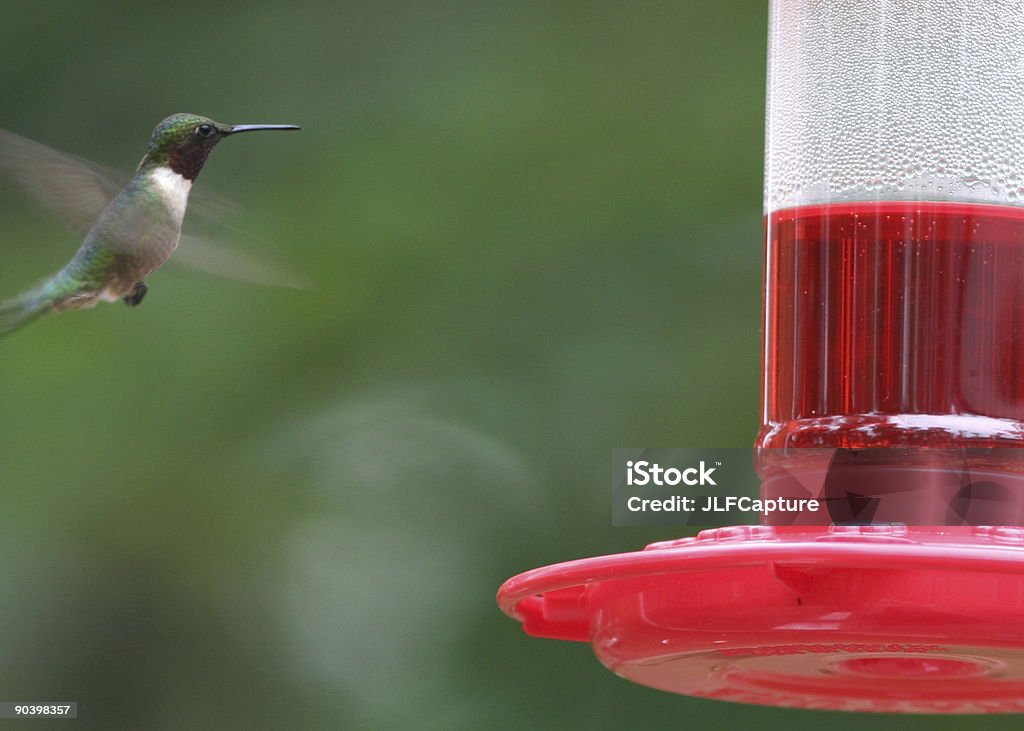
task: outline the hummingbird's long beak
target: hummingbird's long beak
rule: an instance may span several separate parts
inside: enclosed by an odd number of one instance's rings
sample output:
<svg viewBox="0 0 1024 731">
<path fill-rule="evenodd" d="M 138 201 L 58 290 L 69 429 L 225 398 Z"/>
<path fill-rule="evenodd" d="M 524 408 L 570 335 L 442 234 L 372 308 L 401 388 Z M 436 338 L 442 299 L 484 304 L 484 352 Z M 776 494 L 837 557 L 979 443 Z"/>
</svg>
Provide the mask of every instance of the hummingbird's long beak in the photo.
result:
<svg viewBox="0 0 1024 731">
<path fill-rule="evenodd" d="M 302 129 L 296 125 L 279 125 L 257 124 L 249 125 L 231 125 L 227 134 L 232 134 L 236 133 L 260 130 L 297 130 Z"/>
</svg>

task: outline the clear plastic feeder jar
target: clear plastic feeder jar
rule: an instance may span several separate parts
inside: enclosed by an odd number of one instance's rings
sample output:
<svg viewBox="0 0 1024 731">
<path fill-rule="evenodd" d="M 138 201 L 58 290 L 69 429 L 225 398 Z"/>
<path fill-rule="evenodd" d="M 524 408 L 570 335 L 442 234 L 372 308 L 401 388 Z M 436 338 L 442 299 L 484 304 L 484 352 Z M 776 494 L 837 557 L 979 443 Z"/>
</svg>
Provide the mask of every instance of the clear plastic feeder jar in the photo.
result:
<svg viewBox="0 0 1024 731">
<path fill-rule="evenodd" d="M 763 415 L 758 447 L 1015 447 L 1024 444 L 1024 3 L 893 0 L 773 0 L 770 13 L 765 192 L 766 250 Z"/>
</svg>

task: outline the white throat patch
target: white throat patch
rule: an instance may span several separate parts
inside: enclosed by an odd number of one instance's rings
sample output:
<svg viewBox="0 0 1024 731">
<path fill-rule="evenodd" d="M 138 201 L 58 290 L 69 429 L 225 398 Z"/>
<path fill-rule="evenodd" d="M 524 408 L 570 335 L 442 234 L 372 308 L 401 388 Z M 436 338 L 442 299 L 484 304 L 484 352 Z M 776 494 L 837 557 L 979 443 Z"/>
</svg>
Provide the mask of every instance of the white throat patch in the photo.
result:
<svg viewBox="0 0 1024 731">
<path fill-rule="evenodd" d="M 179 221 L 183 220 L 188 200 L 188 196 L 192 186 L 192 181 L 177 173 L 168 166 L 159 166 L 150 175 L 151 181 L 172 213 Z"/>
</svg>

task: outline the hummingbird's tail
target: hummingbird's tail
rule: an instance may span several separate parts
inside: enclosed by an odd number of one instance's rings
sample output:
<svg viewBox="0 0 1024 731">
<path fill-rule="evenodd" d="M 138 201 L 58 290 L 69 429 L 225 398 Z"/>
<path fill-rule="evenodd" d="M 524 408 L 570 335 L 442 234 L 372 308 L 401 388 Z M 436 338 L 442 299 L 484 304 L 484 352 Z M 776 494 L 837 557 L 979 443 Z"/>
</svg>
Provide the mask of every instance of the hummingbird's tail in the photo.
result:
<svg viewBox="0 0 1024 731">
<path fill-rule="evenodd" d="M 54 309 L 57 301 L 54 292 L 53 280 L 49 279 L 8 300 L 0 302 L 0 338 Z"/>
</svg>

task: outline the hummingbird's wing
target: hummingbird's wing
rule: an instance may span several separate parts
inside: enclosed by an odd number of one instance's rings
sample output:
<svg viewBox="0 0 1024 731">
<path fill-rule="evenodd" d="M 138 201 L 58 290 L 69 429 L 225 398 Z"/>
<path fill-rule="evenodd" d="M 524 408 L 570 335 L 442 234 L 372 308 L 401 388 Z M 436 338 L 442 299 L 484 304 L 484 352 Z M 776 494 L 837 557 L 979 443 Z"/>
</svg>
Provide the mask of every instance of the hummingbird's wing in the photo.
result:
<svg viewBox="0 0 1024 731">
<path fill-rule="evenodd" d="M 176 263 L 207 274 L 269 287 L 280 287 L 296 289 L 309 289 L 314 287 L 312 280 L 293 266 L 268 253 L 266 245 L 262 245 L 260 251 L 254 251 L 252 246 L 238 246 L 230 244 L 222 239 L 211 239 L 193 234 L 183 234 L 178 248 L 169 263 Z"/>
<path fill-rule="evenodd" d="M 122 186 L 117 176 L 95 164 L 69 154 L 60 152 L 5 130 L 0 130 L 0 170 L 11 178 L 39 205 L 51 212 L 73 231 L 83 235 Z"/>
<path fill-rule="evenodd" d="M 0 174 L 10 178 L 38 205 L 52 213 L 70 229 L 81 236 L 86 233 L 106 206 L 131 178 L 71 154 L 56 150 L 0 128 Z M 171 261 L 217 276 L 268 286 L 303 288 L 311 286 L 309 279 L 273 257 L 223 243 L 220 236 L 213 238 L 184 235 L 180 249 Z M 187 220 L 201 219 L 214 222 L 239 210 L 232 202 L 200 191 L 191 195 Z"/>
</svg>

